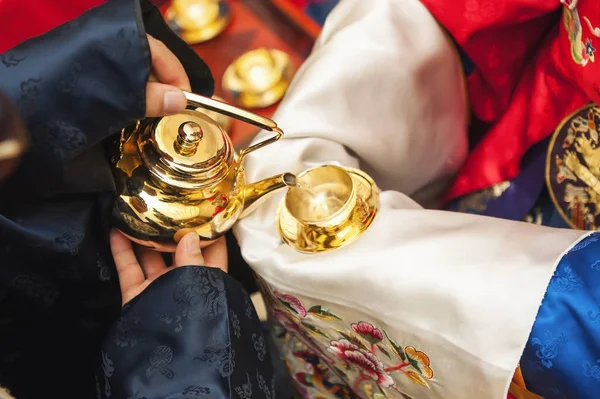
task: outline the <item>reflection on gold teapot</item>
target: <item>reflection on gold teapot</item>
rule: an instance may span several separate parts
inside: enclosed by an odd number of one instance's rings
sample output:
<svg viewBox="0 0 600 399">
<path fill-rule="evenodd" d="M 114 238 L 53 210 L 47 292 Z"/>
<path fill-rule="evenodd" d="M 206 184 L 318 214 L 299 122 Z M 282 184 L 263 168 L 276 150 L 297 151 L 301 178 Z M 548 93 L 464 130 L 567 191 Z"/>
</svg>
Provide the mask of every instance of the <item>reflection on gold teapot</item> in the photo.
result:
<svg viewBox="0 0 600 399">
<path fill-rule="evenodd" d="M 117 198 L 113 211 L 113 224 L 136 243 L 161 251 L 173 252 L 177 243 L 186 233 L 195 232 L 204 240 L 213 240 L 224 234 L 239 219 L 254 210 L 261 199 L 282 188 L 296 185 L 296 177 L 288 172 L 251 184 L 246 184 L 243 163 L 245 155 L 277 140 L 284 134 L 273 121 L 218 101 L 191 93 L 185 93 L 190 107 L 197 109 L 201 108 L 238 119 L 274 133 L 272 137 L 236 153 L 229 137 L 216 122 L 204 113 L 191 109 L 175 115 L 138 121 L 136 125 L 122 131 L 119 142 L 114 147 L 120 150 L 112 159 L 112 167 L 117 189 Z"/>
</svg>

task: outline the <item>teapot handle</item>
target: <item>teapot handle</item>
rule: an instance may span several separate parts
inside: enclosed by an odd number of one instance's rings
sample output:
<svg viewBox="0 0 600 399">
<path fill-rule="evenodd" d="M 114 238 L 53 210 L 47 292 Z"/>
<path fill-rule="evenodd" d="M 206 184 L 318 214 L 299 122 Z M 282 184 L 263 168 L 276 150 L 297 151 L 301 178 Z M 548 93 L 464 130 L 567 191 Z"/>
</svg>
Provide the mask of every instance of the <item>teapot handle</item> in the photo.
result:
<svg viewBox="0 0 600 399">
<path fill-rule="evenodd" d="M 199 107 L 222 114 L 255 126 L 268 131 L 274 132 L 275 135 L 261 142 L 255 144 L 245 149 L 240 152 L 240 160 L 249 153 L 272 143 L 278 140 L 283 136 L 283 132 L 273 120 L 261 116 L 219 101 L 192 93 L 183 91 L 189 104 L 195 107 Z"/>
</svg>

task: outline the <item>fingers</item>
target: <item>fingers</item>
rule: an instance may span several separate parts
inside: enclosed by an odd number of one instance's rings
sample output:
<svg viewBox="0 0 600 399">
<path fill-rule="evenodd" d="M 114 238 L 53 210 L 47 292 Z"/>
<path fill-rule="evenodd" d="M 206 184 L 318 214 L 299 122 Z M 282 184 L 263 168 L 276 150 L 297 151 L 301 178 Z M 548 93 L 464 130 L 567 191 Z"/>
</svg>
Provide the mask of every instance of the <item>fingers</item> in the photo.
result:
<svg viewBox="0 0 600 399">
<path fill-rule="evenodd" d="M 182 65 L 175 55 L 161 42 L 149 35 L 147 35 L 151 54 L 152 64 L 152 71 L 156 78 L 162 83 L 176 87 L 182 90 L 189 91 L 191 90 L 189 79 Z"/>
<path fill-rule="evenodd" d="M 225 236 L 221 238 L 217 240 L 211 245 L 203 249 L 203 253 L 205 261 L 205 266 L 217 268 L 221 269 L 223 272 L 228 273 L 228 258 L 226 242 Z"/>
<path fill-rule="evenodd" d="M 184 111 L 187 105 L 187 101 L 182 91 L 172 86 L 166 84 L 155 82 L 148 82 L 146 88 L 146 117 L 157 117 L 171 115 Z"/>
<path fill-rule="evenodd" d="M 146 279 L 152 280 L 163 274 L 167 269 L 166 264 L 162 256 L 162 254 L 149 248 L 140 248 L 137 252 L 139 263 L 141 266 Z"/>
<path fill-rule="evenodd" d="M 110 241 L 111 249 L 118 275 L 122 293 L 127 292 L 138 286 L 144 282 L 145 277 L 141 267 L 137 259 L 130 240 L 121 233 L 115 229 L 113 229 L 110 234 Z"/>
<path fill-rule="evenodd" d="M 174 267 L 197 265 L 204 265 L 205 261 L 200 246 L 200 239 L 197 233 L 192 232 L 187 234 L 182 238 L 177 247 L 174 258 Z"/>
<path fill-rule="evenodd" d="M 191 91 L 189 79 L 182 65 L 174 54 L 161 42 L 147 34 L 152 60 L 152 69 L 146 89 L 146 117 L 157 117 L 175 114 L 183 111 L 187 105 L 187 100 L 181 90 Z"/>
</svg>

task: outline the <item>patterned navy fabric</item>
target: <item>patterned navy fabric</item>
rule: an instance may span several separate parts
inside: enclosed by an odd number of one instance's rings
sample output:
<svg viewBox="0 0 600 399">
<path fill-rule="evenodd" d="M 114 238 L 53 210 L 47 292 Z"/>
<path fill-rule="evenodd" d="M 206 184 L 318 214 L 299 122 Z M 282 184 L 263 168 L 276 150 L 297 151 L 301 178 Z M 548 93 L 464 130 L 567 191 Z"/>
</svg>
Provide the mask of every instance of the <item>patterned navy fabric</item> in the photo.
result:
<svg viewBox="0 0 600 399">
<path fill-rule="evenodd" d="M 218 269 L 191 266 L 171 270 L 152 284 L 141 294 L 125 306 L 120 319 L 111 330 L 101 351 L 101 365 L 97 372 L 98 398 L 172 399 L 177 398 L 259 398 L 270 399 L 274 397 L 275 386 L 273 368 L 260 322 L 249 297 L 238 282 Z"/>
<path fill-rule="evenodd" d="M 119 316 L 121 301 L 117 278 L 108 243 L 109 217 L 114 197 L 113 180 L 100 141 L 145 115 L 145 87 L 149 73 L 149 52 L 145 32 L 160 38 L 195 72 L 190 77 L 194 91 L 211 96 L 214 84 L 206 65 L 196 56 L 181 49 L 181 41 L 156 20 L 156 9 L 145 4 L 143 10 L 135 0 L 113 0 L 42 36 L 28 41 L 0 56 L 0 89 L 18 108 L 26 124 L 32 142 L 17 171 L 7 180 L 0 183 L 0 343 L 0 385 L 6 386 L 19 399 L 54 397 L 83 399 L 96 397 L 95 368 L 103 339 L 110 326 Z M 148 19 L 145 31 L 143 17 Z"/>
<path fill-rule="evenodd" d="M 550 283 L 538 314 L 521 361 L 521 367 L 528 389 L 547 399 L 597 399 L 600 394 L 600 234 L 594 233 L 575 245 L 561 260 Z"/>
</svg>

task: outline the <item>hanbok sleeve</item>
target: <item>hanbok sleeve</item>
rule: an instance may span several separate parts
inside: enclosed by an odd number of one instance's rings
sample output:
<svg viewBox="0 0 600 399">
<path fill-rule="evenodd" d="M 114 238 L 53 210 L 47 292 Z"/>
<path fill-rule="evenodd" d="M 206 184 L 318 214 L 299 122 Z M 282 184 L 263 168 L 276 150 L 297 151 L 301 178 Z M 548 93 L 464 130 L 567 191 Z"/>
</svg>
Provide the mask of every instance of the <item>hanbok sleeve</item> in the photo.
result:
<svg viewBox="0 0 600 399">
<path fill-rule="evenodd" d="M 546 399 L 578 398 L 589 399 L 598 397 L 598 385 L 600 381 L 600 338 L 598 331 L 600 324 L 600 237 L 599 233 L 593 233 L 579 242 L 562 257 L 550 282 L 526 346 L 521 362 L 521 367 L 525 383 L 528 389 Z"/>
<path fill-rule="evenodd" d="M 274 398 L 273 368 L 259 320 L 249 297 L 238 282 L 218 269 L 191 266 L 178 268 L 167 273 L 155 281 L 141 294 L 124 307 L 120 319 L 110 330 L 103 346 L 96 376 L 99 398 L 140 398 L 153 399 L 199 397 L 222 398 Z"/>
<path fill-rule="evenodd" d="M 159 10 L 147 0 L 110 0 L 57 27 L 42 35 L 30 39 L 0 55 L 0 89 L 19 110 L 31 138 L 30 148 L 21 161 L 19 170 L 12 178 L 17 181 L 15 191 L 23 191 L 19 182 L 36 181 L 37 185 L 28 185 L 39 196 L 75 191 L 80 193 L 83 186 L 92 186 L 94 191 L 110 189 L 110 183 L 104 182 L 109 174 L 107 165 L 97 154 L 97 144 L 145 116 L 145 92 L 150 70 L 150 55 L 146 32 L 162 41 L 182 62 L 195 92 L 209 96 L 214 92 L 214 81 L 206 63 L 169 28 L 161 17 Z M 88 169 L 88 181 L 94 182 L 86 185 L 74 176 L 73 170 Z M 82 161 L 73 166 L 72 161 L 83 154 L 91 156 L 82 168 Z M 92 148 L 96 154 L 88 154 Z"/>
<path fill-rule="evenodd" d="M 145 117 L 145 89 L 150 69 L 150 55 L 145 33 L 139 1 L 135 0 L 112 0 L 91 9 L 80 16 L 42 35 L 28 40 L 0 55 L 0 88 L 18 108 L 25 121 L 34 145 L 44 140 L 59 139 L 63 131 L 69 133 L 70 145 L 62 145 L 70 157 L 96 144 L 104 138 L 136 120 Z"/>
<path fill-rule="evenodd" d="M 287 134 L 281 141 L 248 156 L 246 167 L 249 182 L 280 172 L 298 173 L 307 168 L 326 163 L 360 168 L 370 174 L 382 190 L 380 211 L 367 231 L 357 242 L 338 250 L 317 254 L 302 254 L 282 243 L 276 228 L 276 209 L 283 194 L 277 195 L 234 227 L 243 255 L 277 299 L 287 295 L 301 300 L 304 308 L 327 309 L 348 323 L 366 322 L 385 327 L 389 336 L 399 340 L 398 344 L 424 351 L 435 382 L 414 385 L 401 373 L 393 374 L 395 388 L 413 397 L 506 397 L 509 385 L 518 364 L 545 291 L 561 255 L 585 233 L 579 231 L 561 230 L 491 218 L 429 209 L 437 205 L 441 194 L 467 155 L 467 105 L 459 57 L 441 28 L 418 0 L 382 1 L 342 0 L 330 16 L 309 59 L 298 72 L 274 118 Z M 320 330 L 338 337 L 339 326 L 328 328 L 328 323 L 303 312 L 302 323 L 312 323 Z M 325 349 L 331 344 L 316 338 Z"/>
</svg>

